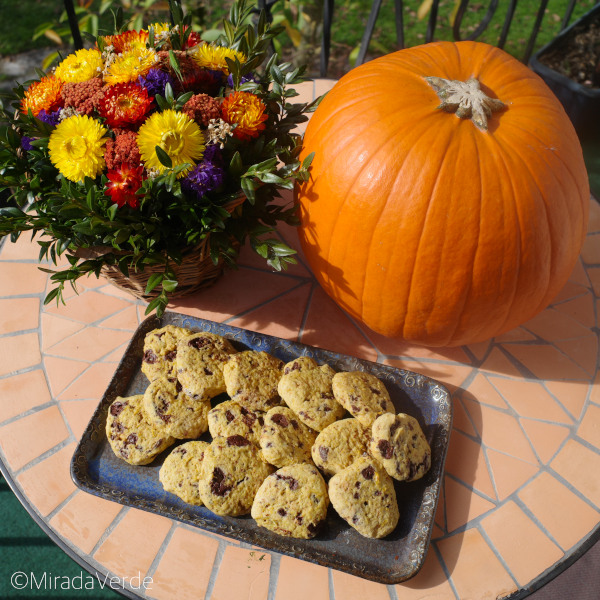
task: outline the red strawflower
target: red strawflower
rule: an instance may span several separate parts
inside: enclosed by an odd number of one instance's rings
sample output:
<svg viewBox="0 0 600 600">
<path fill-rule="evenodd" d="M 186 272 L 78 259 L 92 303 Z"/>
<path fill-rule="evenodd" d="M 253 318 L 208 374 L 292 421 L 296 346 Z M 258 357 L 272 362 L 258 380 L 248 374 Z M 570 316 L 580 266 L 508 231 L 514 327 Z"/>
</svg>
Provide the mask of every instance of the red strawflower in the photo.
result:
<svg viewBox="0 0 600 600">
<path fill-rule="evenodd" d="M 147 90 L 136 83 L 121 83 L 108 87 L 100 101 L 98 107 L 99 112 L 106 120 L 107 124 L 114 128 L 130 127 L 139 124 L 143 119 L 149 110 L 154 98 L 148 96 Z"/>
<path fill-rule="evenodd" d="M 106 187 L 105 194 L 111 197 L 112 202 L 116 203 L 121 208 L 127 204 L 133 208 L 137 208 L 139 204 L 139 198 L 136 194 L 137 190 L 142 186 L 142 180 L 143 166 L 133 166 L 123 162 L 117 169 L 110 170 L 106 173 L 109 181 Z"/>
</svg>

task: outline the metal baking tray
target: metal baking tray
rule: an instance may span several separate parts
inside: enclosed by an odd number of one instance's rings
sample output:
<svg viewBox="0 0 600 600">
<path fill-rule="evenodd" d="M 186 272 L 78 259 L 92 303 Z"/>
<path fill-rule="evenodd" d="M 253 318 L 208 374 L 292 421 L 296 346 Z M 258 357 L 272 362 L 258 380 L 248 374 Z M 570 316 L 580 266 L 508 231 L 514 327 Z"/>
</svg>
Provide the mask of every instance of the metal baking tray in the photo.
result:
<svg viewBox="0 0 600 600">
<path fill-rule="evenodd" d="M 149 316 L 136 330 L 114 375 L 76 449 L 71 464 L 73 482 L 84 491 L 109 500 L 164 516 L 227 537 L 385 584 L 399 583 L 413 577 L 422 566 L 429 545 L 443 474 L 452 421 L 452 403 L 447 389 L 434 380 L 417 373 L 336 353 L 271 336 L 177 313 L 167 312 L 160 318 Z M 116 397 L 143 393 L 149 382 L 141 371 L 144 337 L 148 331 L 171 324 L 197 331 L 208 331 L 228 338 L 238 350 L 252 349 L 265 351 L 286 362 L 302 355 L 313 357 L 319 364 L 327 363 L 337 371 L 363 370 L 372 373 L 384 382 L 397 411 L 413 415 L 419 422 L 432 448 L 432 467 L 423 479 L 413 482 L 395 482 L 401 520 L 392 534 L 379 540 L 363 537 L 338 516 L 330 505 L 325 526 L 316 539 L 309 540 L 295 539 L 278 535 L 258 526 L 251 517 L 221 517 L 204 508 L 187 504 L 174 495 L 164 491 L 158 477 L 160 466 L 173 447 L 166 450 L 149 465 L 133 466 L 116 457 L 109 445 L 104 431 L 108 407 Z M 200 439 L 211 440 L 207 431 Z M 227 396 L 213 399 L 213 405 Z"/>
</svg>

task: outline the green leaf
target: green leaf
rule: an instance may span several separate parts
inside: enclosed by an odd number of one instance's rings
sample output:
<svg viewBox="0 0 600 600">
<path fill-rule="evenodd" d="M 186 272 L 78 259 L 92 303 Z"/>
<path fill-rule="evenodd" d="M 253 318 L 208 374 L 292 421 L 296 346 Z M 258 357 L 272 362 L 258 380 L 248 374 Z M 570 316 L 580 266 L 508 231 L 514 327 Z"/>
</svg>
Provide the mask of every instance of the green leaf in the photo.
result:
<svg viewBox="0 0 600 600">
<path fill-rule="evenodd" d="M 155 288 L 160 284 L 163 279 L 164 275 L 163 273 L 153 273 L 149 278 L 145 291 L 145 294 L 148 294 Z"/>
<path fill-rule="evenodd" d="M 168 154 L 159 146 L 158 145 L 154 147 L 158 158 L 162 165 L 169 169 L 172 168 L 172 161 Z"/>
<path fill-rule="evenodd" d="M 307 170 L 310 166 L 314 158 L 315 154 L 314 152 L 313 152 L 308 155 L 305 158 L 302 163 L 302 168 Z"/>
<path fill-rule="evenodd" d="M 255 191 L 256 187 L 252 179 L 246 177 L 242 177 L 240 181 L 241 186 L 244 193 L 252 205 L 254 203 L 256 196 Z"/>
<path fill-rule="evenodd" d="M 180 81 L 183 81 L 183 76 L 180 69 L 179 64 L 172 50 L 170 48 L 169 53 L 169 62 L 171 67 L 172 67 Z M 173 102 L 173 91 L 171 86 L 168 82 L 165 88 L 165 95 L 170 104 L 174 103 Z"/>
<path fill-rule="evenodd" d="M 118 204 L 114 203 L 109 207 L 108 211 L 108 216 L 110 221 L 114 221 L 116 217 L 118 210 Z"/>
<path fill-rule="evenodd" d="M 232 177 L 239 177 L 243 173 L 244 167 L 239 151 L 236 151 L 231 159 L 229 171 Z"/>
<path fill-rule="evenodd" d="M 179 283 L 175 280 L 171 279 L 164 279 L 162 282 L 162 286 L 165 291 L 171 293 L 169 292 L 173 292 L 176 288 L 178 284 Z"/>
<path fill-rule="evenodd" d="M 170 107 L 171 106 L 173 105 L 174 97 L 172 86 L 168 82 L 165 86 L 165 98 Z M 169 51 L 169 58 L 171 62 L 171 59 L 172 51 Z M 174 55 L 173 56 L 173 60 L 175 60 Z"/>
</svg>

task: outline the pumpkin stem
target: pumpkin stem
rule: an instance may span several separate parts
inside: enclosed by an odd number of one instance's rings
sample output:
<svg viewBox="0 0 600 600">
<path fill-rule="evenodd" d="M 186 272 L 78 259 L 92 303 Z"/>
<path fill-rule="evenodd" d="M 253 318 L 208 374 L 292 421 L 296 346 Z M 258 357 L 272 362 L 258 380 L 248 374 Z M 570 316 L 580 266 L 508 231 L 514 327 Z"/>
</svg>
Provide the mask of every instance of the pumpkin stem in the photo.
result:
<svg viewBox="0 0 600 600">
<path fill-rule="evenodd" d="M 479 81 L 473 77 L 465 82 L 457 80 L 449 80 L 437 77 L 425 77 L 426 81 L 435 91 L 442 102 L 437 108 L 448 112 L 454 112 L 460 119 L 469 118 L 480 130 L 487 131 L 488 127 L 488 118 L 495 112 L 503 109 L 506 105 L 498 99 L 490 98 L 481 90 Z"/>
</svg>

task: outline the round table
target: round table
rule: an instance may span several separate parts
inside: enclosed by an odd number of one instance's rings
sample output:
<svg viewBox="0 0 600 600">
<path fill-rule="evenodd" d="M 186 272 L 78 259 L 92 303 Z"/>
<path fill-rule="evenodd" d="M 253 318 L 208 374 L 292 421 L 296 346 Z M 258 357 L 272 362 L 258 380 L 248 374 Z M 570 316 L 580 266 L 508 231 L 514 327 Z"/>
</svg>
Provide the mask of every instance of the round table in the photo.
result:
<svg viewBox="0 0 600 600">
<path fill-rule="evenodd" d="M 387 586 L 205 532 L 158 515 L 123 506 L 77 490 L 70 478 L 69 465 L 76 445 L 115 370 L 127 344 L 144 316 L 145 305 L 101 279 L 89 278 L 79 284 L 79 295 L 68 293 L 66 305 L 42 305 L 49 286 L 48 275 L 37 268 L 38 246 L 23 235 L 17 243 L 5 242 L 0 252 L 0 444 L 3 472 L 21 500 L 50 536 L 87 568 L 116 579 L 127 596 L 159 599 L 264 600 L 340 600 L 495 599 L 499 597 L 522 598 L 564 569 L 598 537 L 600 517 L 600 375 L 598 355 L 600 300 L 600 205 L 592 198 L 589 231 L 582 253 L 570 280 L 549 308 L 520 327 L 487 342 L 450 349 L 432 349 L 408 345 L 376 335 L 341 311 L 320 289 L 303 258 L 286 272 L 274 273 L 247 248 L 242 251 L 239 270 L 228 271 L 212 288 L 170 304 L 172 310 L 423 373 L 445 384 L 453 395 L 454 418 L 443 483 L 430 546 L 422 571 L 405 583 Z M 316 80 L 298 88 L 306 100 L 331 88 L 332 81 Z M 283 226 L 278 235 L 298 249 L 295 229 Z"/>
</svg>

